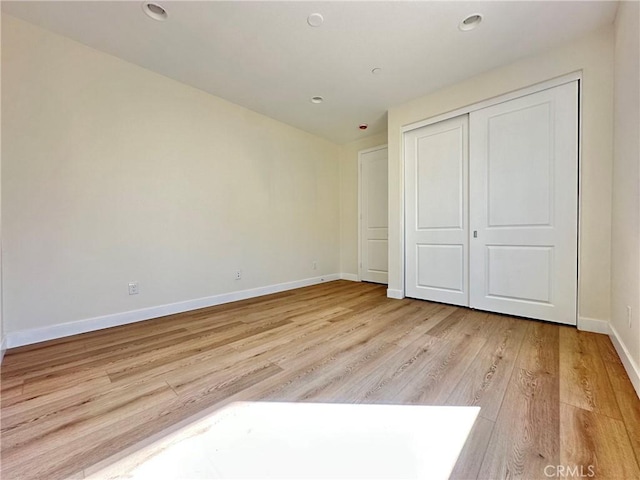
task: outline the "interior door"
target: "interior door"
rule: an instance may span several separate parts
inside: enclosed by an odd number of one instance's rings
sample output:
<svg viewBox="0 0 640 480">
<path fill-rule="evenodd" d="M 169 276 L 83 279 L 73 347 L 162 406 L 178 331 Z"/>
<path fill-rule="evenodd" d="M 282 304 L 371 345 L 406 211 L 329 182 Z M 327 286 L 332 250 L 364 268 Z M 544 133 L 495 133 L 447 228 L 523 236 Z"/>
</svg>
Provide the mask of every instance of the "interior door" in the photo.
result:
<svg viewBox="0 0 640 480">
<path fill-rule="evenodd" d="M 470 306 L 474 308 L 568 324 L 576 324 L 577 273 L 578 101 L 577 81 L 470 113 L 470 227 L 472 231 L 470 249 Z"/>
<path fill-rule="evenodd" d="M 468 211 L 467 207 L 468 181 L 468 116 L 463 116 L 430 125 L 405 133 L 404 138 L 405 172 L 405 213 L 406 295 L 410 297 L 459 305 L 468 305 Z"/>
<path fill-rule="evenodd" d="M 388 159 L 387 146 L 377 148 L 359 153 L 360 173 L 360 244 L 360 280 L 388 284 Z"/>
</svg>

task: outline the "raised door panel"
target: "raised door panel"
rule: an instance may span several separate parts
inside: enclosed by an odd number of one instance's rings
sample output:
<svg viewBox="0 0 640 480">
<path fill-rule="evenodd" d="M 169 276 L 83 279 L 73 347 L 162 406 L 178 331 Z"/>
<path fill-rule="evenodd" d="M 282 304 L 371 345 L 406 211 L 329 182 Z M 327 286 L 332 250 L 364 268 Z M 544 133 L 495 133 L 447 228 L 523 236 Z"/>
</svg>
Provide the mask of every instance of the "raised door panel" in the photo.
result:
<svg viewBox="0 0 640 480">
<path fill-rule="evenodd" d="M 415 173 L 417 184 L 417 223 L 416 228 L 420 230 L 437 229 L 462 229 L 464 212 L 463 199 L 463 167 L 461 128 L 454 125 L 451 129 L 420 137 L 416 139 L 417 161 Z"/>
<path fill-rule="evenodd" d="M 368 271 L 378 272 L 386 274 L 388 267 L 388 241 L 385 239 L 368 239 L 368 250 L 367 255 Z"/>
<path fill-rule="evenodd" d="M 553 155 L 552 108 L 548 101 L 540 104 L 501 114 L 489 118 L 487 128 L 489 152 L 487 170 L 488 198 L 488 226 L 493 227 L 550 225 L 551 221 L 550 213 L 553 200 Z"/>
<path fill-rule="evenodd" d="M 487 246 L 485 259 L 487 267 L 486 284 L 486 295 L 491 298 L 500 299 L 506 299 L 514 301 L 534 302 L 544 304 L 550 304 L 552 297 L 552 280 L 551 273 L 553 266 L 553 247 L 541 246 Z M 529 275 L 526 282 L 521 280 L 524 275 Z M 528 274 L 533 271 L 535 275 Z"/>
<path fill-rule="evenodd" d="M 456 292 L 464 292 L 464 250 L 462 245 L 441 245 L 417 244 L 417 268 L 418 272 L 417 285 L 421 287 Z"/>
<path fill-rule="evenodd" d="M 366 172 L 366 177 L 367 220 L 367 227 L 371 229 L 374 228 L 388 228 L 388 165 L 386 149 L 374 152 L 364 165 Z"/>
</svg>

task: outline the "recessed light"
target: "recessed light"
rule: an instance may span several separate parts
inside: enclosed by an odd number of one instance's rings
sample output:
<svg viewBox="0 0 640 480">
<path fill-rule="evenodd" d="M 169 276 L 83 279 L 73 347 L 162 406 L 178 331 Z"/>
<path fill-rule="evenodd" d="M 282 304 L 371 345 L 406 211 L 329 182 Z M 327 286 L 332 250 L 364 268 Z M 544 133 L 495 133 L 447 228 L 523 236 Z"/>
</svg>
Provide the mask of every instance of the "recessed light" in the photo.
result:
<svg viewBox="0 0 640 480">
<path fill-rule="evenodd" d="M 156 3 L 150 2 L 145 2 L 142 4 L 142 8 L 145 14 L 151 18 L 158 21 L 164 21 L 168 18 L 168 14 L 166 10 L 160 5 Z"/>
<path fill-rule="evenodd" d="M 364 123 L 360 124 L 358 128 L 361 130 L 366 130 L 368 128 L 368 124 Z"/>
<path fill-rule="evenodd" d="M 315 96 L 311 98 L 311 102 L 315 104 L 319 104 L 323 102 L 324 100 L 325 99 L 321 96 Z"/>
<path fill-rule="evenodd" d="M 472 14 L 462 20 L 458 27 L 462 31 L 467 31 L 471 30 L 475 28 L 480 24 L 483 19 L 482 15 L 478 13 Z"/>
<path fill-rule="evenodd" d="M 374 75 L 377 75 L 381 73 L 382 71 L 382 69 L 378 67 L 371 69 L 371 73 Z"/>
<path fill-rule="evenodd" d="M 322 24 L 324 20 L 323 16 L 319 13 L 312 13 L 312 14 L 308 16 L 307 22 L 310 26 L 314 27 L 318 27 Z"/>
</svg>

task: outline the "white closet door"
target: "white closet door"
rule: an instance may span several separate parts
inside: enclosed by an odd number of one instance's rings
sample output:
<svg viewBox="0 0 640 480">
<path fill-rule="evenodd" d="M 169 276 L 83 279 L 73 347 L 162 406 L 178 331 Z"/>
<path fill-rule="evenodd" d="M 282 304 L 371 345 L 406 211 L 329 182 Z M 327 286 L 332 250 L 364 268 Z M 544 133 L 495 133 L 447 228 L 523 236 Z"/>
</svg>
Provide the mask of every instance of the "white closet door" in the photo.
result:
<svg viewBox="0 0 640 480">
<path fill-rule="evenodd" d="M 470 228 L 472 232 L 470 240 L 470 306 L 474 308 L 576 325 L 577 265 L 577 233 L 578 99 L 577 82 L 574 82 L 470 113 Z"/>
<path fill-rule="evenodd" d="M 388 284 L 388 151 L 386 146 L 374 150 L 364 151 L 359 154 L 360 164 L 361 212 L 361 237 L 360 255 L 361 259 L 360 270 L 360 280 Z"/>
<path fill-rule="evenodd" d="M 468 305 L 468 215 L 467 211 L 468 179 L 468 117 L 465 115 L 408 132 L 404 135 L 406 232 L 406 295 L 410 297 L 459 305 Z"/>
</svg>

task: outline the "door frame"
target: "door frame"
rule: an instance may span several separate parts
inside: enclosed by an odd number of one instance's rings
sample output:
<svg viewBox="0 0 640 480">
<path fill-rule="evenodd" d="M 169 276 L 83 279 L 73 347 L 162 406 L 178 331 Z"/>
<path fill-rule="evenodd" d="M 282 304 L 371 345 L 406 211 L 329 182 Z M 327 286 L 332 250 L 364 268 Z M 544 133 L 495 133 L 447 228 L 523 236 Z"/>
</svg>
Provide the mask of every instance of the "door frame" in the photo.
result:
<svg viewBox="0 0 640 480">
<path fill-rule="evenodd" d="M 362 173 L 363 155 L 387 148 L 388 148 L 388 144 L 384 144 L 358 151 L 358 226 L 358 255 L 357 259 L 358 263 L 357 274 L 357 281 L 361 282 L 362 280 L 361 273 L 362 275 L 362 209 L 363 201 L 362 197 L 363 193 L 362 182 Z"/>
<path fill-rule="evenodd" d="M 401 226 L 399 234 L 402 250 L 402 259 L 400 263 L 401 289 L 388 292 L 388 296 L 392 298 L 404 298 L 406 294 L 406 210 L 405 206 L 406 194 L 405 176 L 406 168 L 405 161 L 404 138 L 405 133 L 426 126 L 498 104 L 572 82 L 578 81 L 578 188 L 577 249 L 578 263 L 577 272 L 576 317 L 576 325 L 581 328 L 579 305 L 580 307 L 581 283 L 580 278 L 581 264 L 580 260 L 581 256 L 582 196 L 582 104 L 583 100 L 582 91 L 582 70 L 580 70 L 495 97 L 471 104 L 454 110 L 402 126 L 400 130 L 401 135 L 400 150 L 400 181 L 401 185 L 400 218 Z"/>
</svg>

